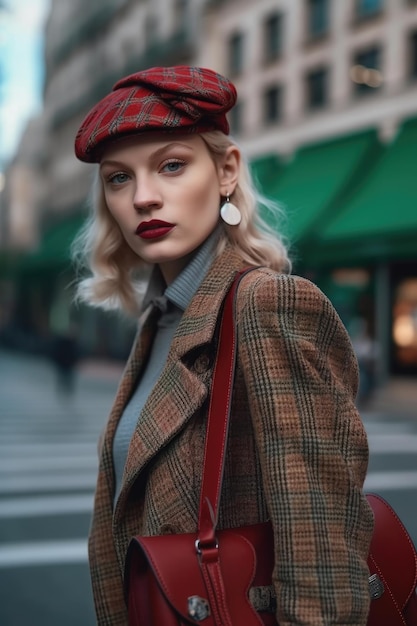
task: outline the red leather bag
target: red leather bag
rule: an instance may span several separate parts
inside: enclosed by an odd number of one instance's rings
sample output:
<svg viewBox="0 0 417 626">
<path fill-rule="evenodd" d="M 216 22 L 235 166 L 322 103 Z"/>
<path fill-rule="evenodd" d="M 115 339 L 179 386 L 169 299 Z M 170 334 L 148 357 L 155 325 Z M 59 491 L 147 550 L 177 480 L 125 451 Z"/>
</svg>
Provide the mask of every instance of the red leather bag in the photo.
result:
<svg viewBox="0 0 417 626">
<path fill-rule="evenodd" d="M 272 529 L 269 523 L 216 531 L 235 366 L 236 348 L 233 312 L 235 295 L 242 272 L 235 281 L 226 299 L 220 329 L 219 347 L 214 372 L 208 419 L 198 525 L 198 533 L 143 537 L 137 535 L 130 542 L 126 559 L 125 590 L 130 626 L 186 626 L 202 624 L 210 626 L 276 626 L 276 600 L 272 584 L 272 574 L 274 554 Z M 375 528 L 369 555 L 371 608 L 367 626 L 417 626 L 417 556 L 411 540 L 401 522 L 389 505 L 379 496 L 367 495 L 375 516 Z"/>
<path fill-rule="evenodd" d="M 388 503 L 377 494 L 367 494 L 367 499 L 373 510 L 374 516 L 374 528 L 368 558 L 368 565 L 370 572 L 369 580 L 371 599 L 371 606 L 367 626 L 417 626 L 417 554 L 411 539 L 398 516 Z"/>
</svg>

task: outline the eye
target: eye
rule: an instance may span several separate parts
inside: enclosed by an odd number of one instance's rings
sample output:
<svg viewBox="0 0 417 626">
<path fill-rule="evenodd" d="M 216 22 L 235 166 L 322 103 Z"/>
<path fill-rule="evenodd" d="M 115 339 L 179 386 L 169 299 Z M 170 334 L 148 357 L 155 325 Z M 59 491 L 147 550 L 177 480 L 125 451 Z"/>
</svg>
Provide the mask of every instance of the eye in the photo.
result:
<svg viewBox="0 0 417 626">
<path fill-rule="evenodd" d="M 128 179 L 129 181 L 129 176 L 124 172 L 116 172 L 107 176 L 107 182 L 111 183 L 112 184 L 119 185 L 125 183 Z"/>
<path fill-rule="evenodd" d="M 171 159 L 163 164 L 160 171 L 171 174 L 170 173 L 174 174 L 179 172 L 185 165 L 185 161 L 178 159 Z"/>
</svg>

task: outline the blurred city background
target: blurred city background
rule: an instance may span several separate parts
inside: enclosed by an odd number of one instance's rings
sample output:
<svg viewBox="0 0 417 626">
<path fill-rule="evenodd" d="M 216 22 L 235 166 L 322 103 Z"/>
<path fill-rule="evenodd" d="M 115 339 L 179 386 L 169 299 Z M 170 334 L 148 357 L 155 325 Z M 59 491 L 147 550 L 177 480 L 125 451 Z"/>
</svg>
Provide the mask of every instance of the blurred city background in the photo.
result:
<svg viewBox="0 0 417 626">
<path fill-rule="evenodd" d="M 231 78 L 239 91 L 238 103 L 229 117 L 233 134 L 243 148 L 263 194 L 279 201 L 287 217 L 282 224 L 271 223 L 290 239 L 295 272 L 314 280 L 330 298 L 349 331 L 361 366 L 361 386 L 358 401 L 370 437 L 371 458 L 367 489 L 380 492 L 395 506 L 416 542 L 417 534 L 417 160 L 417 0 L 151 0 L 0 0 L 0 625 L 94 624 L 86 557 L 86 542 L 96 470 L 96 440 L 106 418 L 135 330 L 135 320 L 72 304 L 75 271 L 70 260 L 70 245 L 87 216 L 89 191 L 96 167 L 77 162 L 73 150 L 74 134 L 87 111 L 121 76 L 154 65 L 194 64 L 213 68 Z"/>
</svg>

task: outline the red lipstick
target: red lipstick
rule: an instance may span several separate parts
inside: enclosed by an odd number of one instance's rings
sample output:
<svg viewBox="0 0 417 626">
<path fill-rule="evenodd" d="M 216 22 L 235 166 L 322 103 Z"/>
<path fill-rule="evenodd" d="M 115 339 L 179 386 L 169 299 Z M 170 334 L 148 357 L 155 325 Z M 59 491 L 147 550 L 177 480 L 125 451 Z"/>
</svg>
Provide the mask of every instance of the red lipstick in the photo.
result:
<svg viewBox="0 0 417 626">
<path fill-rule="evenodd" d="M 153 239 L 162 237 L 172 230 L 175 225 L 170 223 L 165 222 L 160 220 L 151 220 L 149 221 L 145 221 L 140 223 L 135 231 L 136 235 L 144 239 Z"/>
</svg>

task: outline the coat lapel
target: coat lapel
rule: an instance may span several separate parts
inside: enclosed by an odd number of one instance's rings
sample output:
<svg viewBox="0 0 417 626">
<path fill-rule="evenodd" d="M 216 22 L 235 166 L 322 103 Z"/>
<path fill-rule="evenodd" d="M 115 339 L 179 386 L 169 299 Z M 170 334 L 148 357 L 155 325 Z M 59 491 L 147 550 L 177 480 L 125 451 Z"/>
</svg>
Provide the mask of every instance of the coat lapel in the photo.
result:
<svg viewBox="0 0 417 626">
<path fill-rule="evenodd" d="M 207 397 L 209 390 L 204 374 L 189 355 L 198 355 L 213 342 L 220 307 L 237 271 L 241 266 L 241 262 L 232 250 L 228 249 L 221 255 L 221 260 L 212 267 L 203 281 L 184 314 L 174 337 L 167 360 L 158 383 L 152 391 L 143 409 L 130 444 L 120 493 L 114 514 L 114 522 L 116 526 L 122 518 L 130 489 L 144 468 L 157 453 L 176 435 L 203 404 Z"/>
</svg>

